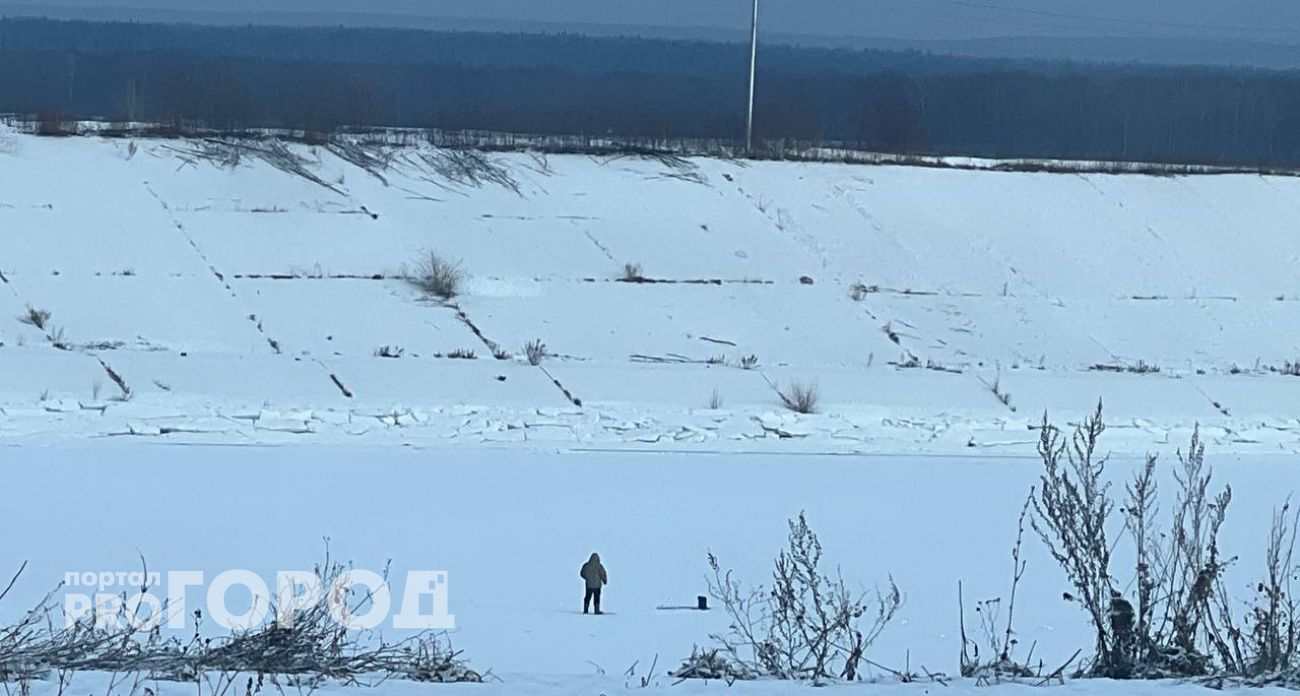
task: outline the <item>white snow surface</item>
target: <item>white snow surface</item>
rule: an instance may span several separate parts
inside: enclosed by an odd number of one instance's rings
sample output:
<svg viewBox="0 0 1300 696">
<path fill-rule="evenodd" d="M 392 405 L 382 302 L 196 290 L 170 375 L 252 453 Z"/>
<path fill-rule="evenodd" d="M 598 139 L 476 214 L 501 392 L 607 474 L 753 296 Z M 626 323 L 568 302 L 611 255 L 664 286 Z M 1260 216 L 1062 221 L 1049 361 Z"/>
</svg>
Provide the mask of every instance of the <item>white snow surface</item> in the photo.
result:
<svg viewBox="0 0 1300 696">
<path fill-rule="evenodd" d="M 385 445 L 175 446 L 117 440 L 0 448 L 7 490 L 24 492 L 6 499 L 5 558 L 29 560 L 27 571 L 0 607 L 0 620 L 13 621 L 69 572 L 136 571 L 142 554 L 153 571 L 203 571 L 209 583 L 221 571 L 247 568 L 272 584 L 277 571 L 309 570 L 325 554 L 324 536 L 335 559 L 378 570 L 389 560 L 397 583 L 407 569 L 448 571 L 450 609 L 458 626 L 448 636 L 477 669 L 490 669 L 503 681 L 480 687 L 429 687 L 390 680 L 377 693 L 581 694 L 626 692 L 655 663 L 654 690 L 670 693 L 790 694 L 807 688 L 781 683 L 676 685 L 666 672 L 728 625 L 724 611 L 677 611 L 705 592 L 710 551 L 748 585 L 770 584 L 771 561 L 786 540 L 785 520 L 805 510 L 826 551 L 823 563 L 865 590 L 895 580 L 906 603 L 867 656 L 879 665 L 953 675 L 959 667 L 958 582 L 963 583 L 968 631 L 978 640 L 975 601 L 1008 595 L 1018 512 L 1039 471 L 1036 461 L 1015 458 L 871 455 L 715 454 L 625 451 L 569 453 L 453 447 L 394 447 Z M 1218 546 L 1237 558 L 1225 573 L 1228 590 L 1245 601 L 1262 570 L 1269 511 L 1300 485 L 1300 473 L 1290 456 L 1209 452 L 1218 483 L 1230 482 L 1235 495 Z M 1023 546 L 1028 569 L 1018 589 L 1014 627 L 1022 656 L 1030 644 L 1048 672 L 1091 643 L 1085 611 L 1061 597 L 1071 586 L 1030 530 Z M 835 686 L 859 693 L 1022 693 L 1034 683 L 979 689 L 971 682 L 900 684 L 889 672 L 872 668 L 873 683 Z M 610 573 L 602 617 L 582 616 L 579 567 L 596 550 Z M 1069 680 L 1061 692 L 1085 694 L 1185 694 L 1202 686 Z M 1116 456 L 1107 475 L 1119 483 L 1131 476 L 1142 458 Z M 1112 569 L 1132 567 L 1127 542 L 1118 544 Z M 1171 453 L 1165 453 L 1161 484 L 1172 486 Z M 157 693 L 180 696 L 182 686 L 163 684 Z M 190 602 L 202 602 L 202 589 L 191 591 Z M 50 683 L 34 693 L 55 696 Z M 635 662 L 638 677 L 623 676 Z"/>
<path fill-rule="evenodd" d="M 880 664 L 956 672 L 958 580 L 971 600 L 1007 593 L 1017 512 L 1036 479 L 1035 426 L 1047 410 L 1058 423 L 1073 422 L 1104 398 L 1117 482 L 1150 450 L 1169 458 L 1198 424 L 1234 501 L 1221 544 L 1240 557 L 1228 577 L 1244 597 L 1258 572 L 1269 511 L 1300 483 L 1289 457 L 1300 447 L 1300 378 L 1284 374 L 1299 359 L 1300 267 L 1292 234 L 1300 203 L 1300 178 L 1248 175 L 1176 176 L 1016 173 L 920 167 L 490 154 L 498 183 L 448 179 L 445 154 L 425 147 L 372 150 L 387 166 L 362 169 L 351 151 L 291 144 L 292 160 L 260 157 L 181 140 L 43 139 L 0 130 L 0 464 L 6 472 L 5 556 L 32 562 L 0 616 L 11 621 L 68 571 L 130 569 L 141 552 L 156 569 L 309 569 L 328 535 L 336 555 L 372 567 L 448 569 L 457 648 L 504 681 L 454 690 L 487 694 L 607 694 L 637 685 L 623 670 L 659 659 L 653 690 L 695 694 L 732 693 L 724 684 L 674 684 L 662 674 L 726 623 L 720 612 L 659 611 L 703 594 L 708 551 L 755 584 L 766 582 L 788 518 L 805 509 L 843 575 L 869 586 L 893 577 L 908 597 L 902 613 L 869 655 Z M 1025 541 L 1030 571 L 1019 591 L 1017 633 L 1049 664 L 1089 645 L 1084 616 L 1060 597 L 1067 583 L 1034 539 Z M 462 263 L 468 279 L 450 303 L 428 299 L 401 278 L 430 249 Z M 609 565 L 608 618 L 578 616 L 577 566 L 595 549 Z M 1061 691 L 1083 694 L 1183 694 L 1188 685 L 1070 681 Z M 878 685 L 833 686 L 896 693 L 976 693 L 973 683 L 902 685 L 877 669 Z M 792 414 L 776 394 L 796 383 L 820 389 L 818 414 Z M 739 694 L 795 694 L 799 686 L 763 683 L 733 686 Z M 549 351 L 540 367 L 528 364 L 523 346 L 540 339 Z M 625 263 L 639 264 L 649 283 L 619 283 Z M 430 687 L 390 681 L 384 694 L 427 693 Z M 50 313 L 42 328 L 18 320 L 32 309 Z"/>
<path fill-rule="evenodd" d="M 1119 432 L 1114 447 L 1135 452 L 1183 437 L 1198 422 L 1213 442 L 1256 451 L 1294 451 L 1300 441 L 1300 381 L 1278 372 L 1300 357 L 1293 326 L 1300 317 L 1300 267 L 1291 237 L 1300 202 L 1300 178 L 1250 175 L 1181 176 L 1015 173 L 915 167 L 509 154 L 485 155 L 514 185 L 451 180 L 436 170 L 432 148 L 376 148 L 388 165 L 363 170 L 329 148 L 290 145 L 300 171 L 248 153 L 221 163 L 190 141 L 41 138 L 0 133 L 0 318 L 0 437 L 24 441 L 117 435 L 208 442 L 500 442 L 718 451 L 953 452 L 966 449 L 1025 452 L 1044 410 L 1071 421 L 1102 397 Z M 400 278 L 429 249 L 462 263 L 468 277 L 461 295 L 446 304 L 426 298 Z M 804 417 L 784 410 L 775 391 L 797 382 L 820 388 L 819 413 Z M 541 339 L 551 354 L 539 368 L 523 359 L 524 343 Z M 624 263 L 637 263 L 654 283 L 619 283 Z M 44 331 L 17 321 L 28 307 L 51 313 Z M 1133 369 L 1146 365 L 1159 373 L 1101 372 L 1093 366 Z M 111 368 L 131 391 L 127 400 L 107 371 Z M 384 346 L 402 351 L 400 359 L 375 356 Z M 439 357 L 474 350 L 475 360 Z"/>
</svg>

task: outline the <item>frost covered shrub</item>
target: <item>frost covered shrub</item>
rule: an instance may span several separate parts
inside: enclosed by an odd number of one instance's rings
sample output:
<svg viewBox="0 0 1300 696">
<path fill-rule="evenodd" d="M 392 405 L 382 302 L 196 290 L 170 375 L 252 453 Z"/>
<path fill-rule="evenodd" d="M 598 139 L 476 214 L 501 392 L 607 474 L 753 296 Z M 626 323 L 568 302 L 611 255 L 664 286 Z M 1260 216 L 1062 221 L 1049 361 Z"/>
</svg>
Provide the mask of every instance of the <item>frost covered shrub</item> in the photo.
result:
<svg viewBox="0 0 1300 696">
<path fill-rule="evenodd" d="M 295 609 L 286 623 L 274 603 L 266 612 L 272 619 L 265 624 L 217 638 L 202 636 L 202 611 L 193 613 L 193 633 L 187 641 L 177 637 L 164 638 L 158 627 L 152 627 L 147 603 L 142 610 L 124 601 L 106 610 L 97 607 L 93 612 L 66 624 L 62 606 L 51 594 L 14 624 L 0 627 L 0 681 L 31 679 L 57 671 L 61 689 L 76 671 L 112 672 L 121 683 L 141 685 L 144 681 L 204 681 L 217 684 L 216 693 L 224 693 L 239 675 L 257 675 L 257 691 L 250 676 L 248 694 L 257 694 L 264 676 L 276 685 L 276 675 L 288 676 L 292 681 L 318 684 L 328 679 L 352 684 L 365 675 L 430 682 L 482 682 L 486 674 L 473 670 L 443 634 L 423 632 L 398 642 L 388 642 L 372 631 L 350 629 L 334 619 L 329 602 L 319 601 Z M 331 561 L 329 555 L 314 571 L 320 587 L 335 587 L 352 566 Z M 371 594 L 355 592 L 331 596 L 345 604 L 349 616 L 369 611 L 375 601 Z M 142 595 L 151 588 L 140 586 Z"/>
<path fill-rule="evenodd" d="M 683 660 L 683 664 L 676 670 L 669 672 L 670 676 L 680 679 L 697 679 L 726 681 L 729 685 L 737 681 L 760 677 L 750 668 L 733 660 L 721 648 L 703 649 L 694 647 L 691 655 Z"/>
<path fill-rule="evenodd" d="M 1234 559 L 1220 549 L 1218 536 L 1232 498 L 1230 485 L 1212 492 L 1212 469 L 1205 464 L 1205 449 L 1196 431 L 1174 470 L 1175 494 L 1167 528 L 1160 525 L 1157 459 L 1152 455 L 1125 487 L 1125 496 L 1117 509 L 1136 561 L 1131 584 L 1115 580 L 1111 566 L 1112 543 L 1106 535 L 1117 507 L 1105 475 L 1106 459 L 1096 449 L 1105 429 L 1100 403 L 1094 414 L 1078 425 L 1068 443 L 1044 416 L 1038 449 L 1044 468 L 1031 502 L 1035 514 L 1031 524 L 1075 588 L 1070 598 L 1085 610 L 1095 634 L 1095 656 L 1083 674 L 1114 679 L 1232 676 L 1264 683 L 1300 683 L 1299 629 L 1292 625 L 1298 606 L 1288 589 L 1297 524 L 1287 505 L 1274 515 L 1266 556 L 1266 578 L 1256 585 L 1256 601 L 1244 617 L 1237 618 L 1223 579 L 1224 570 Z"/>
<path fill-rule="evenodd" d="M 643 273 L 642 264 L 634 262 L 625 262 L 621 279 L 623 282 L 638 283 L 645 281 L 645 277 Z"/>
<path fill-rule="evenodd" d="M 1086 612 L 1094 630 L 1095 654 L 1087 675 L 1120 679 L 1200 676 L 1210 672 L 1209 645 L 1215 642 L 1210 603 L 1221 593 L 1223 562 L 1216 540 L 1232 495 L 1227 486 L 1214 498 L 1209 497 L 1210 471 L 1204 467 L 1204 450 L 1195 434 L 1176 474 L 1179 488 L 1169 535 L 1162 537 L 1156 529 L 1158 506 L 1155 457 L 1151 456 L 1126 489 L 1127 497 L 1120 510 L 1134 546 L 1136 562 L 1133 596 L 1127 598 L 1116 584 L 1110 568 L 1112 547 L 1106 530 L 1116 506 L 1105 475 L 1106 459 L 1096 451 L 1105 427 L 1100 403 L 1094 413 L 1077 426 L 1068 443 L 1044 416 L 1038 449 L 1044 468 L 1032 502 L 1035 513 L 1033 527 L 1077 591 L 1072 598 Z"/>
<path fill-rule="evenodd" d="M 692 653 L 675 675 L 685 678 L 722 678 L 737 679 L 765 677 L 820 683 L 836 679 L 857 680 L 866 651 L 892 619 L 904 600 L 891 579 L 887 590 L 870 597 L 850 589 L 842 578 L 830 575 L 821 569 L 822 546 L 801 512 L 798 518 L 790 521 L 787 547 L 781 551 L 774 563 L 771 588 L 747 588 L 734 578 L 730 570 L 723 572 L 716 557 L 710 553 L 710 594 L 720 603 L 731 619 L 729 631 L 711 636 L 717 644 L 716 650 Z"/>
<path fill-rule="evenodd" d="M 1300 609 L 1300 605 L 1290 592 L 1290 580 L 1296 568 L 1293 559 L 1297 528 L 1297 517 L 1289 514 L 1290 501 L 1274 513 L 1266 555 L 1266 577 L 1256 585 L 1256 599 L 1246 615 L 1244 635 L 1238 638 L 1246 643 L 1244 651 L 1239 644 L 1235 649 L 1250 661 L 1241 666 L 1244 673 L 1262 682 L 1283 683 L 1293 688 L 1300 687 L 1300 627 L 1296 623 Z"/>
<path fill-rule="evenodd" d="M 1012 550 L 1012 578 L 1009 599 L 1006 604 L 1005 624 L 1001 624 L 1003 609 L 1002 598 L 998 597 L 977 601 L 975 607 L 984 648 L 981 654 L 981 641 L 970 639 L 966 631 L 966 618 L 962 582 L 958 583 L 960 615 L 960 633 L 962 645 L 960 656 L 960 675 L 973 679 L 980 685 L 1012 681 L 1033 677 L 1042 679 L 1041 667 L 1037 672 L 1026 664 L 1033 651 L 1022 662 L 1015 655 L 1019 643 L 1014 627 L 1017 590 L 1028 566 L 1022 555 L 1024 536 L 1031 503 L 1027 500 L 1019 516 L 1016 540 Z M 1053 674 L 1058 677 L 1068 663 Z"/>
<path fill-rule="evenodd" d="M 449 644 L 437 635 L 425 634 L 403 649 L 397 660 L 397 664 L 392 667 L 393 672 L 413 681 L 443 683 L 479 683 L 484 681 L 484 675 L 472 669 L 460 658 L 461 652 L 452 650 Z"/>
<path fill-rule="evenodd" d="M 46 310 L 36 309 L 28 305 L 23 315 L 18 318 L 20 322 L 34 327 L 38 329 L 44 330 L 51 317 L 51 313 Z"/>
<path fill-rule="evenodd" d="M 812 414 L 817 411 L 819 396 L 819 391 L 816 385 L 809 385 L 795 382 L 786 390 L 777 390 L 778 395 L 786 409 L 802 414 Z"/>
<path fill-rule="evenodd" d="M 266 624 L 219 639 L 201 639 L 197 615 L 193 641 L 188 645 L 175 647 L 153 666 L 156 672 L 184 675 L 204 673 L 294 675 L 316 679 L 336 679 L 347 682 L 368 674 L 429 682 L 481 682 L 484 676 L 471 669 L 442 634 L 423 632 L 399 642 L 389 642 L 368 630 L 354 630 L 335 620 L 328 601 L 318 601 L 294 609 L 288 621 L 280 621 L 281 610 L 273 604 L 268 612 L 273 619 Z M 328 556 L 314 571 L 320 587 L 337 588 L 341 578 L 352 570 L 352 565 L 333 561 Z M 356 615 L 370 610 L 375 599 L 367 592 L 330 597 L 344 603 L 349 614 Z"/>
<path fill-rule="evenodd" d="M 537 366 L 543 362 L 548 353 L 546 345 L 539 339 L 526 343 L 524 350 L 527 359 L 530 365 Z"/>
<path fill-rule="evenodd" d="M 1293 361 L 1287 360 L 1282 366 L 1269 368 L 1273 371 L 1284 375 L 1293 376 L 1300 376 L 1300 360 Z"/>
<path fill-rule="evenodd" d="M 428 295 L 443 300 L 449 300 L 459 294 L 464 280 L 464 272 L 459 262 L 452 261 L 440 255 L 434 250 L 425 253 L 413 271 L 407 273 L 407 281 Z"/>
</svg>

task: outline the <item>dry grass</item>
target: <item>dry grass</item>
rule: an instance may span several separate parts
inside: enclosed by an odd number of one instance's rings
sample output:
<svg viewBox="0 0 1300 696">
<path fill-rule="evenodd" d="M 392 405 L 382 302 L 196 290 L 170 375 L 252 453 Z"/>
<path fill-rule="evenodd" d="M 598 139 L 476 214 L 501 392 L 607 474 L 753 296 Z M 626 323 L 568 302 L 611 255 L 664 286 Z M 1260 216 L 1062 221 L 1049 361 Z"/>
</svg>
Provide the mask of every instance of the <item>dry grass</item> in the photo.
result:
<svg viewBox="0 0 1300 696">
<path fill-rule="evenodd" d="M 41 330 L 45 329 L 51 317 L 51 313 L 46 310 L 41 310 L 28 306 L 24 314 L 19 317 L 19 321 Z"/>
<path fill-rule="evenodd" d="M 546 345 L 539 339 L 526 343 L 524 350 L 525 354 L 530 365 L 536 366 L 540 365 L 548 354 Z"/>
<path fill-rule="evenodd" d="M 1270 370 L 1288 376 L 1300 376 L 1300 360 L 1294 361 L 1287 360 L 1281 367 L 1271 367 Z"/>
<path fill-rule="evenodd" d="M 460 293 L 465 276 L 461 263 L 442 256 L 435 251 L 429 251 L 424 254 L 415 267 L 413 271 L 406 274 L 407 281 L 431 297 L 445 301 L 453 298 Z"/>
<path fill-rule="evenodd" d="M 645 279 L 641 263 L 631 262 L 624 263 L 622 279 L 625 282 L 643 282 Z"/>
<path fill-rule="evenodd" d="M 777 392 L 785 408 L 800 414 L 812 414 L 817 412 L 819 397 L 819 388 L 815 385 L 809 385 L 795 382 L 786 390 L 777 389 Z"/>
</svg>

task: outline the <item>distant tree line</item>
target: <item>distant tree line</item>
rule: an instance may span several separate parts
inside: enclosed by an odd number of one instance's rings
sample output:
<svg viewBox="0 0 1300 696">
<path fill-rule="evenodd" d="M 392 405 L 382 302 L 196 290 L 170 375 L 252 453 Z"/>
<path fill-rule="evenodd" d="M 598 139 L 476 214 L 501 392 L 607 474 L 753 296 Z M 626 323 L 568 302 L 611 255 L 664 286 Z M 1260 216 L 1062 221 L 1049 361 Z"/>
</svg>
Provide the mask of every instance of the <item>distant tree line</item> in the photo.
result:
<svg viewBox="0 0 1300 696">
<path fill-rule="evenodd" d="M 0 19 L 0 112 L 202 124 L 218 128 L 279 127 L 325 131 L 344 126 L 404 126 L 547 133 L 674 137 L 736 138 L 743 133 L 747 51 L 735 44 L 553 35 L 446 33 L 377 29 L 180 26 Z M 776 46 L 761 49 L 755 124 L 757 138 L 845 142 L 888 152 L 1006 157 L 1039 157 L 1280 166 L 1300 165 L 1300 73 L 1257 70 L 1000 61 L 873 51 L 850 51 Z"/>
</svg>

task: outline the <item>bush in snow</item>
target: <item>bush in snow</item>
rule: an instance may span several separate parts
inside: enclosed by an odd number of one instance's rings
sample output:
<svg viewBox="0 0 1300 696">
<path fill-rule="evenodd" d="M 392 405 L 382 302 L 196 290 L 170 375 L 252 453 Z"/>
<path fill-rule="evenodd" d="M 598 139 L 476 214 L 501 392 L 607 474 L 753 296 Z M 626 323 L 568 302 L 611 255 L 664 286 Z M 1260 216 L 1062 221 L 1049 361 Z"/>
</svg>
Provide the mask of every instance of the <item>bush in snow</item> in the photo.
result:
<svg viewBox="0 0 1300 696">
<path fill-rule="evenodd" d="M 459 294 L 464 280 L 464 272 L 459 262 L 452 261 L 440 255 L 435 251 L 428 251 L 412 271 L 406 274 L 408 281 L 428 295 L 443 300 L 449 300 Z"/>
<path fill-rule="evenodd" d="M 816 385 L 809 385 L 795 382 L 788 389 L 784 390 L 778 388 L 777 392 L 785 408 L 800 414 L 812 414 L 817 411 L 819 396 L 819 391 Z"/>
<path fill-rule="evenodd" d="M 436 634 L 425 634 L 402 649 L 394 664 L 389 666 L 393 672 L 412 681 L 425 682 L 448 683 L 484 682 L 484 675 L 469 668 L 467 664 L 460 658 L 461 652 L 452 650 L 449 643 Z"/>
<path fill-rule="evenodd" d="M 1269 367 L 1271 371 L 1290 376 L 1300 376 L 1300 360 L 1292 361 L 1288 360 L 1281 367 Z"/>
<path fill-rule="evenodd" d="M 633 262 L 628 262 L 624 264 L 621 280 L 625 282 L 637 283 L 644 282 L 645 278 L 641 264 Z"/>
<path fill-rule="evenodd" d="M 1296 623 L 1300 615 L 1300 604 L 1290 592 L 1290 580 L 1296 568 L 1293 558 L 1297 529 L 1297 516 L 1290 515 L 1290 501 L 1274 512 L 1266 555 L 1266 577 L 1256 585 L 1256 598 L 1245 619 L 1245 632 L 1235 632 L 1234 652 L 1244 658 L 1241 671 L 1255 684 L 1278 684 L 1300 689 L 1300 626 Z"/>
<path fill-rule="evenodd" d="M 1012 403 L 1011 395 L 1001 384 L 999 373 L 992 382 L 985 380 L 981 377 L 980 379 L 999 402 L 1006 406 L 1014 413 L 1017 409 Z M 914 357 L 913 360 L 918 360 Z"/>
<path fill-rule="evenodd" d="M 364 674 L 379 674 L 422 681 L 482 681 L 482 675 L 468 668 L 443 637 L 432 633 L 422 633 L 397 643 L 390 643 L 366 631 L 351 631 L 334 619 L 328 602 L 320 601 L 295 609 L 289 622 L 272 621 L 264 626 L 236 633 L 224 640 L 203 642 L 192 655 L 198 672 L 215 671 L 227 673 L 302 674 L 323 678 L 350 680 Z M 351 571 L 351 565 L 331 561 L 327 554 L 325 562 L 314 569 L 321 587 L 335 588 L 344 574 Z M 349 615 L 359 615 L 371 610 L 374 599 L 370 593 L 353 590 L 354 594 L 341 598 Z M 269 614 L 277 618 L 280 614 L 273 605 Z"/>
<path fill-rule="evenodd" d="M 1118 512 L 1133 548 L 1135 563 L 1132 584 L 1117 583 L 1110 566 L 1114 544 L 1106 536 L 1117 506 L 1104 475 L 1106 458 L 1097 453 L 1098 442 L 1105 429 L 1100 403 L 1095 413 L 1075 428 L 1069 442 L 1044 418 L 1038 446 L 1044 469 L 1031 500 L 1034 516 L 1031 524 L 1073 585 L 1076 593 L 1068 597 L 1086 611 L 1094 632 L 1095 655 L 1082 674 L 1115 679 L 1232 676 L 1268 683 L 1291 680 L 1300 686 L 1300 632 L 1292 624 L 1298 608 L 1288 586 L 1297 519 L 1287 516 L 1288 506 L 1275 513 L 1268 546 L 1266 578 L 1256 585 L 1257 599 L 1245 617 L 1237 619 L 1224 584 L 1223 572 L 1232 559 L 1221 550 L 1217 539 L 1232 497 L 1230 486 L 1211 492 L 1212 471 L 1205 463 L 1203 445 L 1195 432 L 1187 452 L 1178 452 L 1175 498 L 1167 530 L 1160 529 L 1156 457 L 1151 456 L 1128 484 Z"/>
<path fill-rule="evenodd" d="M 51 318 L 51 313 L 46 310 L 41 310 L 28 306 L 24 314 L 20 315 L 19 320 L 22 323 L 27 324 L 43 331 Z"/>
<path fill-rule="evenodd" d="M 525 354 L 530 365 L 536 366 L 540 365 L 548 354 L 546 345 L 539 339 L 526 343 L 524 350 Z"/>
<path fill-rule="evenodd" d="M 118 602 L 111 617 L 98 607 L 90 614 L 65 625 L 62 605 L 53 599 L 53 593 L 15 625 L 0 628 L 0 681 L 29 680 L 52 671 L 58 673 L 60 693 L 73 673 L 81 671 L 112 672 L 121 683 L 152 681 L 209 681 L 228 688 L 239 675 L 258 674 L 256 691 L 251 677 L 247 694 L 257 693 L 266 677 L 275 685 L 278 675 L 315 685 L 329 678 L 352 684 L 365 675 L 430 682 L 482 682 L 485 675 L 470 668 L 442 633 L 422 632 L 399 642 L 387 642 L 370 631 L 349 629 L 334 619 L 330 602 L 320 601 L 294 610 L 291 621 L 282 621 L 274 602 L 268 611 L 269 623 L 220 638 L 209 638 L 202 635 L 202 612 L 193 612 L 193 634 L 186 640 L 174 637 L 164 639 L 148 609 L 129 609 L 130 602 Z M 352 566 L 330 561 L 329 556 L 315 571 L 321 587 L 334 587 Z M 331 597 L 345 603 L 349 616 L 369 612 L 374 601 L 371 594 L 354 589 L 348 594 Z"/>
<path fill-rule="evenodd" d="M 717 651 L 701 653 L 697 650 L 675 674 L 685 678 L 711 678 L 720 673 L 733 680 L 760 676 L 820 683 L 836 679 L 857 680 L 866 651 L 892 619 L 904 600 L 891 579 L 887 590 L 870 598 L 851 589 L 839 575 L 833 577 L 821 570 L 822 546 L 801 512 L 797 519 L 789 521 L 788 545 L 774 561 L 772 588 L 745 588 L 727 571 L 722 571 L 716 556 L 708 555 L 713 577 L 709 583 L 710 594 L 719 602 L 732 620 L 728 632 L 711 636 L 717 644 Z"/>
<path fill-rule="evenodd" d="M 1017 590 L 1028 564 L 1022 557 L 1023 541 L 1030 505 L 1028 499 L 1020 514 L 1016 541 L 1012 550 L 1012 582 L 1006 608 L 1005 624 L 1002 623 L 1003 602 L 1000 596 L 976 602 L 975 609 L 983 642 L 969 638 L 966 629 L 966 618 L 962 584 L 958 583 L 960 614 L 960 633 L 962 645 L 960 657 L 960 673 L 963 677 L 975 679 L 978 684 L 990 684 L 1041 676 L 1041 666 L 1037 672 L 1015 657 L 1019 642 L 1014 629 L 1014 622 Z M 1056 672 L 1064 672 L 1064 667 Z"/>
<path fill-rule="evenodd" d="M 668 674 L 679 679 L 721 680 L 730 685 L 739 680 L 753 679 L 761 676 L 748 667 L 733 660 L 721 648 L 701 649 L 695 646 L 690 656 L 684 659 L 682 666 Z"/>
</svg>

